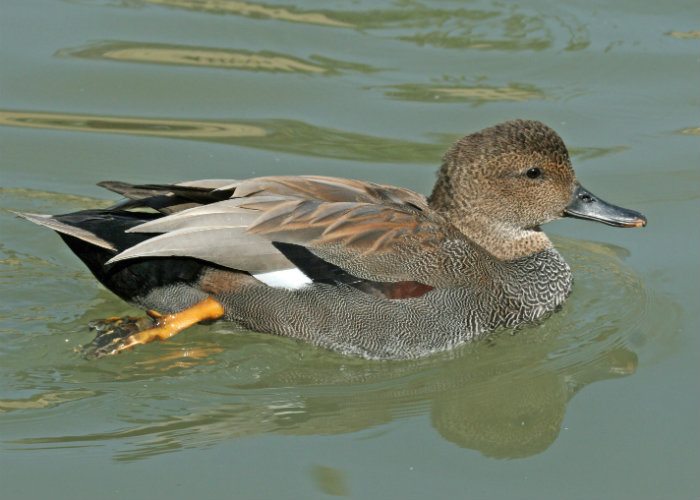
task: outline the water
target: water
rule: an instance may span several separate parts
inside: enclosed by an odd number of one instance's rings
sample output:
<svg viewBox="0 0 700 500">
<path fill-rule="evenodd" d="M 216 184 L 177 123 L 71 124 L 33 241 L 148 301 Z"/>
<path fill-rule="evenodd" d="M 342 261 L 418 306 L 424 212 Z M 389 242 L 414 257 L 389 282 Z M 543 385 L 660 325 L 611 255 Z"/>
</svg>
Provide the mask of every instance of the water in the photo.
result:
<svg viewBox="0 0 700 500">
<path fill-rule="evenodd" d="M 2 498 L 325 498 L 331 496 L 369 498 L 698 498 L 700 486 L 698 290 L 698 92 L 700 32 L 697 2 L 552 2 L 444 1 L 257 3 L 221 0 L 5 0 L 0 8 L 0 326 L 0 477 Z M 570 146 L 581 182 L 608 201 L 642 211 L 650 221 L 645 230 L 619 230 L 581 221 L 560 221 L 546 228 L 575 270 L 575 290 L 563 310 L 542 324 L 419 361 L 382 363 L 349 359 L 288 340 L 235 330 L 228 326 L 198 327 L 169 341 L 96 362 L 83 360 L 73 349 L 90 339 L 88 320 L 136 312 L 102 289 L 54 234 L 14 218 L 7 210 L 55 213 L 108 204 L 115 198 L 95 187 L 97 181 L 170 182 L 196 178 L 302 173 L 349 176 L 429 191 L 441 153 L 453 138 L 514 116 L 541 120 L 558 130 Z"/>
</svg>

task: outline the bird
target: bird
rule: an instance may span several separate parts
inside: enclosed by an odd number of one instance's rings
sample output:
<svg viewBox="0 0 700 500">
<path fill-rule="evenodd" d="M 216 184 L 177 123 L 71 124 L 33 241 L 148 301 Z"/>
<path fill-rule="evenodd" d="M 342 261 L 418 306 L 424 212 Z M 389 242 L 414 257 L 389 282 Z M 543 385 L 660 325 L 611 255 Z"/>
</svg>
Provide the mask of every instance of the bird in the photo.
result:
<svg viewBox="0 0 700 500">
<path fill-rule="evenodd" d="M 405 188 L 358 180 L 312 175 L 278 175 L 237 180 L 209 179 L 169 184 L 132 184 L 109 180 L 98 185 L 125 197 L 110 208 L 85 210 L 59 215 L 17 213 L 20 217 L 55 231 L 105 287 L 124 300 L 147 311 L 143 318 L 108 318 L 92 324 L 98 335 L 84 351 L 87 358 L 113 355 L 156 340 L 165 340 L 199 322 L 228 321 L 250 330 L 292 338 L 346 355 L 374 359 L 403 359 L 423 357 L 487 336 L 490 332 L 540 321 L 561 307 L 572 290 L 572 271 L 540 226 L 564 216 L 585 219 L 617 227 L 643 227 L 648 222 L 641 213 L 607 203 L 583 187 L 577 179 L 565 143 L 553 129 L 538 121 L 518 119 L 498 124 L 460 138 L 444 154 L 431 195 L 427 196 Z"/>
</svg>

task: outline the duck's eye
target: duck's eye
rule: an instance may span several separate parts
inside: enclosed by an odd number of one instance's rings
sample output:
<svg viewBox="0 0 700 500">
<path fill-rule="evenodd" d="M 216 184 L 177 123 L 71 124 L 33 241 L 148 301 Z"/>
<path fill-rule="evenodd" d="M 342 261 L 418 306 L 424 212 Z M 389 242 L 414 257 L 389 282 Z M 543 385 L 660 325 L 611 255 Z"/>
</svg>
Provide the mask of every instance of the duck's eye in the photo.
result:
<svg viewBox="0 0 700 500">
<path fill-rule="evenodd" d="M 526 173 L 526 176 L 531 179 L 535 179 L 541 177 L 542 173 L 541 169 L 537 167 L 533 167 L 529 169 L 528 169 Z"/>
</svg>

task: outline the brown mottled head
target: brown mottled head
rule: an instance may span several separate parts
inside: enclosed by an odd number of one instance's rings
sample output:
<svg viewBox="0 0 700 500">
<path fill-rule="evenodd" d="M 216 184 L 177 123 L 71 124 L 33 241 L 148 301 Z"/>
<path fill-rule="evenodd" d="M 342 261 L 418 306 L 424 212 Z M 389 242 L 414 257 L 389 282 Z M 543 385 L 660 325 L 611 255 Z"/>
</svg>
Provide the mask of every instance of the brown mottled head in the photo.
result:
<svg viewBox="0 0 700 500">
<path fill-rule="evenodd" d="M 575 188 L 575 177 L 566 147 L 556 132 L 539 121 L 515 120 L 497 125 L 467 136 L 456 142 L 445 155 L 437 184 L 430 200 L 433 207 L 447 214 L 459 228 L 461 218 L 469 219 L 478 216 L 514 229 L 530 229 L 560 217 L 570 201 Z"/>
<path fill-rule="evenodd" d="M 592 220 L 618 227 L 641 227 L 646 225 L 646 218 L 638 212 L 613 205 L 598 198 L 581 186 L 576 180 L 567 149 L 559 135 L 540 121 L 514 120 L 488 128 L 460 139 L 445 154 L 434 190 L 429 200 L 431 207 L 442 214 L 456 227 L 499 259 L 510 260 L 541 251 L 552 245 L 539 229 L 540 225 L 563 216 Z"/>
</svg>

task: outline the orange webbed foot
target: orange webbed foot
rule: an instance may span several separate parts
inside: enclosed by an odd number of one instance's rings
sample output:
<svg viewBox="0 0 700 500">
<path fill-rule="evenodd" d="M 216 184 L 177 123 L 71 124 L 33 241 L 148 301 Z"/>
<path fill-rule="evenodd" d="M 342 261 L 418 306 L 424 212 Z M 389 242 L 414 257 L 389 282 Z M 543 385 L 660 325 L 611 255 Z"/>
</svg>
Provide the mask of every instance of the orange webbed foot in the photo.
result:
<svg viewBox="0 0 700 500">
<path fill-rule="evenodd" d="M 90 327 L 98 332 L 92 343 L 83 349 L 83 355 L 88 358 L 96 358 L 116 354 L 142 344 L 146 344 L 158 340 L 165 340 L 193 325 L 202 321 L 220 319 L 224 313 L 223 305 L 210 297 L 184 310 L 176 313 L 164 315 L 152 310 L 147 311 L 148 317 L 136 318 L 131 317 L 121 318 L 111 318 L 91 323 Z"/>
</svg>

